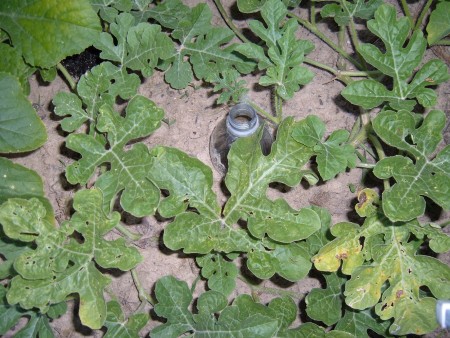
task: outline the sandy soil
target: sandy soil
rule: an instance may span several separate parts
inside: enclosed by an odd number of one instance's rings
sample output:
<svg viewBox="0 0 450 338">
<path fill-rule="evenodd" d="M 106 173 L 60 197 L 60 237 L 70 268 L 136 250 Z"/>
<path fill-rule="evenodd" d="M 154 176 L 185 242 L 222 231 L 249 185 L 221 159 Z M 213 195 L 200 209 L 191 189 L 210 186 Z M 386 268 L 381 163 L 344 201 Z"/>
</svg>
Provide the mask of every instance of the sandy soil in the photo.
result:
<svg viewBox="0 0 450 338">
<path fill-rule="evenodd" d="M 165 110 L 166 118 L 173 123 L 165 124 L 156 132 L 144 141 L 149 147 L 162 144 L 177 147 L 211 166 L 208 149 L 209 137 L 216 124 L 225 116 L 230 107 L 214 105 L 216 96 L 211 94 L 211 87 L 201 87 L 199 83 L 179 91 L 170 88 L 164 81 L 162 75 L 157 73 L 154 77 L 146 80 L 140 88 L 139 92 L 153 100 Z M 52 111 L 51 100 L 58 91 L 69 91 L 67 86 L 59 77 L 49 85 L 41 85 L 33 78 L 30 99 L 37 109 L 39 115 L 46 125 L 49 137 L 48 142 L 41 148 L 24 156 L 15 156 L 13 160 L 39 172 L 44 180 L 45 190 L 55 210 L 56 217 L 59 222 L 68 218 L 71 210 L 71 200 L 76 188 L 67 183 L 64 177 L 65 167 L 73 161 L 73 156 L 64 146 L 64 134 L 59 127 L 59 119 Z M 124 220 L 133 230 L 142 234 L 142 238 L 136 243 L 145 259 L 137 268 L 138 275 L 147 291 L 151 292 L 156 280 L 164 275 L 172 274 L 190 284 L 198 277 L 199 270 L 191 258 L 179 252 L 171 252 L 163 247 L 161 236 L 165 223 L 153 217 L 138 219 L 129 217 Z M 316 75 L 312 82 L 299 91 L 292 99 L 284 104 L 284 115 L 301 119 L 310 114 L 316 114 L 325 121 L 329 132 L 339 128 L 350 129 L 358 113 L 356 108 L 346 103 L 340 95 L 343 85 L 330 74 L 313 68 Z M 350 172 L 339 175 L 337 179 L 311 187 L 300 186 L 282 194 L 295 209 L 312 204 L 327 208 L 331 212 L 334 223 L 347 219 L 355 220 L 355 215 L 352 211 L 355 201 L 355 196 L 348 187 L 349 184 L 359 185 L 361 170 L 355 169 Z M 128 273 L 114 274 L 114 280 L 109 288 L 117 297 L 126 313 L 130 313 L 138 307 L 139 303 L 131 275 Z M 102 336 L 102 331 L 94 332 L 82 326 L 73 314 L 76 309 L 76 304 L 72 304 L 67 314 L 52 323 L 57 337 Z M 307 30 L 299 29 L 299 37 L 313 41 L 317 48 L 309 55 L 310 58 L 334 67 L 338 59 L 337 54 Z M 320 287 L 320 280 L 312 277 L 294 284 L 274 279 L 260 282 L 265 286 L 275 285 L 303 294 L 315 287 Z M 270 109 L 272 103 L 270 90 L 253 85 L 258 80 L 251 76 L 245 77 L 252 89 L 248 95 L 263 107 Z M 437 89 L 440 99 L 438 107 L 450 115 L 448 96 L 450 92 L 450 86 L 448 82 Z M 221 175 L 214 171 L 214 188 L 224 203 L 226 199 L 220 188 Z M 334 39 L 333 27 L 324 24 L 321 29 Z M 250 291 L 245 284 L 239 282 L 235 294 Z M 243 25 L 247 17 L 241 15 L 235 18 L 238 25 Z M 153 321 L 142 332 L 146 332 L 160 322 Z M 211 1 L 210 6 L 216 15 L 215 22 L 221 21 Z M 446 143 L 450 141 L 450 129 L 447 124 Z M 204 284 L 198 283 L 197 292 L 202 290 Z M 269 193 L 275 195 L 282 193 L 274 190 Z M 236 6 L 229 1 L 228 9 Z M 266 295 L 261 295 L 263 300 L 268 299 Z M 445 261 L 449 262 L 448 256 L 444 256 Z M 303 303 L 299 299 L 300 309 Z M 449 55 L 449 47 L 445 52 Z M 435 57 L 431 52 L 429 57 Z"/>
</svg>

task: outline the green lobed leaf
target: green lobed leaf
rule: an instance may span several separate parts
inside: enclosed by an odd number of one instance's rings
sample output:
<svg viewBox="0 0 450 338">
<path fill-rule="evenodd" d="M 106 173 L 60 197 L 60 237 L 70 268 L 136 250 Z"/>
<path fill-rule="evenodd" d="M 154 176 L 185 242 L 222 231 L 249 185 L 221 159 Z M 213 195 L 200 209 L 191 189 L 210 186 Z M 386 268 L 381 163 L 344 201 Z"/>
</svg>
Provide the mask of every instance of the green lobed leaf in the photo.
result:
<svg viewBox="0 0 450 338">
<path fill-rule="evenodd" d="M 306 303 L 306 312 L 311 319 L 325 323 L 328 326 L 335 324 L 341 319 L 342 315 L 343 296 L 342 291 L 342 287 L 347 279 L 339 276 L 335 273 L 325 273 L 323 275 L 325 279 L 327 287 L 324 289 L 318 289 L 316 288 L 312 289 L 305 299 Z"/>
<path fill-rule="evenodd" d="M 241 13 L 252 13 L 260 11 L 263 6 L 267 1 L 268 0 L 238 0 L 237 3 L 238 8 Z"/>
<path fill-rule="evenodd" d="M 99 112 L 101 106 L 106 105 L 113 107 L 115 100 L 119 97 L 125 100 L 129 99 L 135 95 L 140 84 L 139 76 L 135 74 L 128 74 L 124 68 L 116 66 L 109 62 L 104 62 L 92 68 L 92 69 L 81 77 L 77 84 L 77 95 L 73 93 L 60 92 L 56 94 L 52 102 L 55 107 L 54 111 L 56 115 L 65 117 L 61 122 L 62 129 L 68 132 L 72 132 L 80 128 L 83 123 L 88 122 L 92 132 L 92 130 L 96 125 Z"/>
<path fill-rule="evenodd" d="M 233 262 L 226 261 L 220 254 L 208 254 L 208 255 L 197 257 L 196 260 L 197 264 L 202 268 L 201 272 L 202 276 L 208 280 L 208 287 L 212 290 L 217 291 L 225 295 L 225 296 L 229 296 L 236 286 L 236 278 L 238 274 L 238 270 L 236 266 Z"/>
<path fill-rule="evenodd" d="M 109 33 L 105 32 L 101 33 L 99 38 L 94 45 L 97 49 L 101 50 L 100 57 L 105 60 L 118 63 L 123 67 L 142 72 L 143 76 L 147 77 L 151 76 L 159 60 L 168 58 L 172 55 L 174 50 L 173 43 L 167 35 L 161 32 L 161 26 L 144 23 L 135 24 L 135 19 L 130 13 L 122 13 L 116 17 L 115 21 L 110 24 Z"/>
<path fill-rule="evenodd" d="M 96 40 L 101 29 L 100 23 L 88 0 L 66 1 L 44 0 L 9 0 L 0 2 L 0 28 L 5 30 L 10 37 L 14 46 L 24 57 L 27 64 L 44 68 L 50 68 L 68 56 L 80 53 Z"/>
<path fill-rule="evenodd" d="M 298 25 L 295 19 L 290 19 L 281 28 L 280 25 L 287 13 L 286 7 L 280 0 L 268 0 L 262 8 L 261 14 L 267 26 L 266 29 L 260 21 L 250 21 L 249 26 L 252 31 L 265 42 L 268 47 L 267 56 L 261 46 L 251 43 L 245 43 L 238 46 L 236 50 L 240 53 L 251 59 L 256 59 L 260 70 L 266 69 L 266 73 L 260 79 L 259 84 L 263 86 L 275 86 L 277 94 L 282 98 L 287 100 L 293 97 L 294 93 L 299 90 L 301 85 L 305 85 L 311 81 L 314 75 L 308 68 L 299 65 L 303 62 L 305 55 L 313 50 L 314 46 L 312 43 L 306 40 L 297 40 L 295 36 Z"/>
<path fill-rule="evenodd" d="M 427 39 L 429 45 L 437 44 L 442 39 L 450 33 L 450 2 L 446 1 L 442 1 L 437 4 L 435 9 L 432 12 L 430 16 L 428 26 L 427 24 L 426 30 L 428 34 Z"/>
<path fill-rule="evenodd" d="M 226 104 L 232 102 L 237 104 L 241 101 L 243 96 L 248 92 L 248 88 L 246 88 L 246 84 L 245 80 L 238 80 L 239 76 L 240 76 L 239 72 L 234 69 L 230 69 L 224 71 L 219 74 L 213 73 L 205 78 L 207 81 L 214 84 L 213 92 L 217 92 L 221 91 L 219 98 L 217 100 L 217 104 Z"/>
<path fill-rule="evenodd" d="M 425 211 L 425 204 L 424 196 L 428 197 L 445 209 L 450 209 L 450 146 L 445 147 L 433 159 L 429 158 L 442 139 L 442 131 L 445 126 L 445 114 L 438 110 L 433 110 L 428 113 L 418 128 L 413 114 L 407 111 L 394 112 L 389 110 L 380 112 L 373 122 L 373 128 L 381 139 L 388 144 L 406 152 L 410 157 L 397 155 L 392 157 L 388 157 L 378 162 L 374 169 L 374 174 L 381 179 L 388 179 L 393 176 L 396 183 L 384 191 L 382 197 L 383 212 L 393 221 L 407 221 L 422 215 Z"/>
<path fill-rule="evenodd" d="M 372 18 L 375 11 L 381 4 L 383 2 L 380 0 L 356 0 L 352 2 L 343 0 L 336 4 L 328 4 L 323 7 L 320 13 L 322 17 L 333 17 L 336 23 L 340 26 L 344 26 L 348 25 L 353 18 L 359 18 L 368 20 Z"/>
<path fill-rule="evenodd" d="M 34 198 L 28 200 L 12 198 L 0 206 L 0 221 L 6 234 L 11 238 L 36 242 L 36 250 L 25 252 L 15 260 L 14 269 L 19 273 L 11 281 L 7 296 L 9 304 L 18 304 L 25 309 L 38 308 L 44 313 L 48 311 L 50 305 L 64 301 L 69 294 L 78 294 L 80 298 L 80 306 L 79 315 L 82 323 L 94 329 L 102 326 L 106 317 L 106 306 L 102 291 L 111 281 L 97 269 L 95 263 L 104 268 L 118 268 L 122 270 L 128 270 L 136 266 L 142 257 L 134 247 L 127 246 L 123 237 L 113 241 L 107 241 L 102 238 L 120 221 L 120 214 L 114 213 L 109 217 L 102 210 L 102 193 L 97 189 L 78 191 L 74 197 L 74 207 L 76 211 L 71 220 L 62 224 L 60 228 L 55 228 L 44 221 L 45 210 L 40 202 Z M 80 234 L 84 240 L 81 244 L 71 235 Z"/>
<path fill-rule="evenodd" d="M 171 276 L 166 276 L 156 282 L 155 292 L 158 303 L 154 305 L 156 314 L 167 319 L 166 323 L 157 327 L 151 331 L 151 337 L 177 337 L 187 333 L 195 337 L 275 337 L 289 337 L 292 330 L 288 328 L 296 318 L 297 312 L 296 306 L 292 299 L 286 297 L 274 299 L 266 306 L 254 302 L 249 295 L 241 295 L 236 298 L 232 305 L 227 306 L 227 300 L 223 294 L 212 291 L 208 291 L 200 296 L 197 303 L 198 313 L 194 315 L 187 310 L 191 306 L 192 295 L 186 283 L 178 280 Z"/>
<path fill-rule="evenodd" d="M 344 315 L 340 321 L 336 325 L 334 329 L 350 333 L 354 337 L 364 337 L 368 335 L 368 330 L 373 331 L 382 336 L 391 336 L 388 332 L 388 330 L 390 323 L 389 321 L 381 321 L 375 317 L 374 311 L 368 310 L 363 310 L 357 311 L 353 309 L 346 307 Z"/>
<path fill-rule="evenodd" d="M 417 222 L 407 223 L 393 223 L 380 213 L 367 217 L 362 227 L 353 225 L 351 230 L 348 223 L 341 223 L 334 226 L 331 231 L 337 238 L 323 247 L 313 259 L 316 267 L 322 271 L 337 271 L 341 259 L 344 263 L 341 270 L 346 274 L 350 274 L 351 278 L 345 285 L 345 301 L 352 309 L 363 310 L 374 307 L 377 315 L 384 321 L 392 319 L 389 332 L 400 335 L 412 333 L 419 334 L 424 334 L 435 329 L 437 324 L 434 318 L 434 310 L 436 299 L 429 297 L 432 295 L 439 299 L 447 299 L 450 295 L 450 269 L 447 265 L 432 257 L 419 255 L 418 251 L 423 241 L 410 234 L 417 231 Z M 419 290 L 423 287 L 427 287 L 431 293 L 423 295 Z M 349 269 L 349 261 L 354 262 Z"/>
<path fill-rule="evenodd" d="M 49 324 L 49 319 L 47 316 L 37 312 L 23 309 L 17 305 L 9 305 L 6 299 L 7 289 L 2 285 L 0 285 L 0 334 L 5 335 L 6 334 L 17 325 L 21 325 L 19 321 L 22 317 L 27 317 L 27 322 L 21 329 L 14 334 L 14 337 L 24 338 L 35 337 L 53 338 L 54 336 L 53 332 Z"/>
<path fill-rule="evenodd" d="M 151 160 L 147 147 L 142 143 L 133 144 L 127 151 L 123 150 L 127 143 L 135 139 L 147 136 L 159 127 L 164 112 L 150 100 L 142 96 L 136 95 L 128 104 L 125 117 L 122 117 L 108 105 L 103 105 L 100 109 L 97 125 L 97 130 L 105 134 L 109 146 L 106 148 L 102 138 L 81 134 L 71 134 L 67 139 L 67 147 L 82 154 L 82 158 L 67 167 L 66 174 L 68 181 L 73 184 L 79 183 L 85 184 L 95 172 L 96 168 L 105 163 L 109 163 L 111 168 L 100 176 L 96 182 L 96 186 L 101 189 L 104 195 L 104 208 L 108 213 L 114 201 L 115 196 L 122 191 L 120 202 L 124 210 L 140 217 L 151 214 L 155 211 L 161 194 L 147 176 L 151 166 Z"/>
<path fill-rule="evenodd" d="M 13 153 L 30 151 L 38 148 L 44 144 L 47 139 L 47 133 L 44 125 L 24 93 L 22 88 L 16 77 L 7 73 L 0 72 L 0 94 L 2 98 L 0 102 L 0 153 Z"/>
<path fill-rule="evenodd" d="M 318 165 L 318 169 L 322 179 L 327 180 L 334 178 L 339 173 L 344 172 L 348 168 L 354 168 L 356 164 L 356 156 L 354 146 L 345 143 L 348 141 L 349 133 L 345 130 L 337 130 L 332 133 L 325 142 L 322 141 L 325 131 L 325 125 L 318 117 L 311 115 L 306 118 L 304 123 L 300 125 L 293 131 L 292 135 L 295 140 L 309 147 L 313 147 L 317 155 L 316 160 Z"/>
<path fill-rule="evenodd" d="M 125 319 L 121 309 L 120 304 L 116 301 L 111 301 L 107 303 L 107 314 L 106 319 L 104 325 L 107 329 L 107 333 L 103 336 L 106 338 L 112 337 L 135 338 L 140 337 L 139 333 L 143 327 L 147 324 L 149 318 L 148 314 L 144 313 L 136 313 Z"/>
<path fill-rule="evenodd" d="M 368 21 L 368 29 L 383 41 L 386 51 L 382 52 L 379 48 L 372 44 L 364 43 L 358 48 L 358 52 L 363 56 L 365 60 L 386 75 L 393 79 L 393 89 L 389 90 L 382 84 L 372 79 L 357 81 L 353 82 L 342 91 L 342 95 L 350 102 L 368 109 L 376 107 L 387 100 L 393 109 L 400 109 L 413 110 L 415 103 L 414 98 L 426 108 L 437 104 L 437 97 L 434 91 L 426 87 L 444 82 L 449 78 L 448 70 L 444 62 L 438 59 L 431 60 L 424 64 L 418 72 L 414 74 L 415 69 L 419 66 L 423 58 L 427 44 L 420 29 L 414 32 L 406 44 L 406 41 L 412 27 L 409 19 L 405 17 L 397 19 L 395 8 L 390 5 L 382 4 L 375 13 L 375 19 Z"/>
<path fill-rule="evenodd" d="M 89 0 L 93 8 L 99 15 L 102 19 L 110 23 L 114 22 L 120 12 L 129 12 L 133 7 L 133 0 Z"/>
<path fill-rule="evenodd" d="M 166 191 L 169 195 L 160 202 L 159 211 L 163 217 L 176 217 L 166 228 L 163 237 L 165 245 L 173 250 L 183 249 L 186 253 L 208 254 L 212 251 L 227 253 L 234 252 L 248 253 L 248 268 L 259 278 L 269 278 L 276 273 L 289 280 L 294 281 L 301 279 L 307 274 L 311 265 L 309 260 L 310 256 L 305 245 L 295 242 L 309 237 L 321 227 L 321 220 L 318 213 L 312 208 L 305 208 L 298 211 L 290 208 L 284 200 L 271 201 L 265 195 L 270 183 L 278 182 L 293 186 L 298 185 L 302 177 L 301 167 L 307 163 L 312 153 L 311 149 L 295 141 L 291 136 L 292 131 L 297 124 L 292 119 L 288 119 L 279 126 L 277 140 L 272 147 L 272 151 L 267 157 L 262 154 L 259 139 L 261 135 L 237 140 L 233 145 L 229 155 L 230 165 L 226 180 L 226 184 L 231 194 L 222 214 L 215 195 L 212 191 L 212 171 L 199 161 L 189 157 L 176 149 L 161 147 L 154 148 L 151 152 L 152 164 L 149 170 L 149 177 L 159 189 Z M 248 230 L 234 225 L 240 220 L 247 221 Z"/>
<path fill-rule="evenodd" d="M 163 68 L 166 69 L 165 79 L 175 89 L 185 88 L 193 79 L 194 74 L 199 79 L 205 79 L 213 73 L 218 74 L 234 67 L 241 73 L 250 73 L 254 68 L 254 63 L 235 54 L 236 44 L 229 44 L 235 35 L 230 29 L 222 27 L 215 27 L 211 24 L 212 14 L 208 6 L 203 3 L 191 8 L 184 5 L 178 0 L 168 0 L 150 10 L 150 16 L 165 27 L 172 29 L 171 37 L 179 42 L 179 46 L 163 64 Z M 189 63 L 184 59 L 188 57 Z"/>
</svg>

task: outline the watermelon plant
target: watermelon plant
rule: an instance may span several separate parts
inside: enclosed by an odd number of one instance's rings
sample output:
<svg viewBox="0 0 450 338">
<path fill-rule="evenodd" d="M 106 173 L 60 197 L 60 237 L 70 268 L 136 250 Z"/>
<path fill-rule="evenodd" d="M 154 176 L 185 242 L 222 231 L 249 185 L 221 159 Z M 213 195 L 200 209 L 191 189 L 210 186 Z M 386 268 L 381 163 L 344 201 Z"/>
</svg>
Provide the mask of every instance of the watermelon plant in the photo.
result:
<svg viewBox="0 0 450 338">
<path fill-rule="evenodd" d="M 450 249 L 450 238 L 446 233 L 450 203 L 450 146 L 442 143 L 446 114 L 437 108 L 437 86 L 450 79 L 445 61 L 429 57 L 428 46 L 449 44 L 449 1 L 427 1 L 416 18 L 405 1 L 387 4 L 381 0 L 313 1 L 300 5 L 300 0 L 237 0 L 237 9 L 245 18 L 245 29 L 238 28 L 220 0 L 188 6 L 180 0 L 156 2 L 149 0 L 84 0 L 57 2 L 49 0 L 8 0 L 0 2 L 0 154 L 0 251 L 2 259 L 0 266 L 0 335 L 14 332 L 17 337 L 53 337 L 52 321 L 66 313 L 68 302 L 77 302 L 79 322 L 93 330 L 104 330 L 106 337 L 176 337 L 184 335 L 218 337 L 353 337 L 427 334 L 437 329 L 435 310 L 437 299 L 450 299 L 450 267 L 436 257 Z M 199 81 L 218 94 L 217 105 L 248 102 L 277 132 L 269 154 L 264 156 L 259 145 L 262 132 L 234 141 L 228 156 L 229 167 L 223 182 L 229 195 L 223 203 L 213 188 L 213 169 L 177 148 L 158 145 L 149 147 L 142 141 L 166 122 L 164 109 L 138 92 L 143 80 L 161 72 L 168 86 L 179 91 Z M 57 224 L 52 204 L 45 194 L 40 174 L 14 162 L 21 154 L 39 148 L 47 139 L 45 127 L 27 97 L 30 92 L 29 79 L 32 74 L 51 82 L 58 74 L 68 82 L 71 92 L 58 92 L 51 102 L 73 159 L 65 169 L 65 177 L 74 188 L 71 216 Z M 144 257 L 136 244 L 140 236 L 121 221 L 124 213 L 137 218 L 155 216 L 166 221 L 162 239 L 165 248 L 194 260 L 200 272 L 197 280 L 205 281 L 203 291 L 173 276 L 161 276 L 155 285 L 142 285 L 136 270 Z M 282 115 L 287 103 L 312 80 L 316 68 L 332 73 L 344 86 L 340 95 L 360 110 L 351 130 L 332 130 L 314 114 L 299 120 Z M 274 198 L 267 192 L 274 183 L 297 189 L 307 184 L 325 184 L 356 168 L 365 168 L 354 208 L 362 221 L 333 223 L 328 209 L 312 205 L 294 209 L 282 195 Z M 300 297 L 280 287 L 247 294 L 236 289 L 238 279 L 256 288 L 248 279 L 267 280 L 275 276 L 289 283 L 300 283 L 312 272 L 324 280 L 323 288 L 314 288 Z M 132 312 L 123 310 L 109 288 L 112 270 L 131 275 L 141 304 Z M 91 45 L 99 51 L 101 62 L 75 81 L 61 63 L 66 57 L 80 53 Z M 337 65 L 324 64 L 307 57 L 316 46 L 298 33 L 303 26 L 332 48 L 340 58 Z M 256 77 L 258 85 L 272 91 L 273 113 L 254 102 L 245 78 Z M 317 24 L 319 19 L 337 27 L 336 39 L 328 37 Z M 440 210 L 444 216 L 434 222 L 424 217 L 430 209 Z M 216 6 L 224 24 L 215 25 L 211 6 Z M 268 302 L 261 302 L 258 292 L 274 295 Z M 297 307 L 304 300 L 305 307 L 301 323 Z M 348 52 L 346 37 L 352 42 L 353 51 Z M 360 40 L 362 32 L 370 37 Z"/>
</svg>

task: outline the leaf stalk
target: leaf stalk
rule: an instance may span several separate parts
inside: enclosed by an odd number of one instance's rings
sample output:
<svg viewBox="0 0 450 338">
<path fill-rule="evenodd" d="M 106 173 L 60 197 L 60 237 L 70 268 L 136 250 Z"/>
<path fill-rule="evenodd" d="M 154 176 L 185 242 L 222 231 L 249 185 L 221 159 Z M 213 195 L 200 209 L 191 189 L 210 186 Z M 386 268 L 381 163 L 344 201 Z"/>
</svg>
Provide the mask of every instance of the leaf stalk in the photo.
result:
<svg viewBox="0 0 450 338">
<path fill-rule="evenodd" d="M 75 91 L 76 89 L 76 83 L 73 78 L 69 73 L 67 69 L 60 63 L 58 63 L 57 66 L 57 68 L 62 74 L 68 83 L 71 90 Z"/>
</svg>

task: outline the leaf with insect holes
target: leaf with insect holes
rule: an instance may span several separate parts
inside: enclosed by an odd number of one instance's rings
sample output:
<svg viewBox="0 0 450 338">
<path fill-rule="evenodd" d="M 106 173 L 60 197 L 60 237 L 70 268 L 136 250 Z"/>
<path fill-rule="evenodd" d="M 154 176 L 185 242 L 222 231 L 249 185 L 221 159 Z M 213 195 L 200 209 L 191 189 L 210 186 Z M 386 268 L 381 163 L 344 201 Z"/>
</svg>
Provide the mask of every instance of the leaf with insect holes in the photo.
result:
<svg viewBox="0 0 450 338">
<path fill-rule="evenodd" d="M 158 210 L 163 217 L 175 217 L 173 222 L 169 223 L 164 232 L 163 240 L 166 246 L 173 250 L 182 250 L 186 253 L 208 254 L 212 251 L 227 253 L 234 252 L 247 253 L 247 266 L 257 277 L 265 279 L 271 277 L 276 273 L 288 280 L 295 281 L 305 277 L 311 266 L 309 253 L 303 244 L 297 242 L 309 237 L 321 227 L 321 220 L 318 213 L 312 207 L 294 211 L 282 198 L 274 201 L 267 198 L 266 193 L 270 183 L 278 182 L 293 186 L 298 185 L 302 177 L 301 167 L 307 163 L 312 153 L 311 149 L 295 141 L 291 136 L 295 124 L 290 117 L 279 126 L 277 140 L 268 156 L 263 155 L 260 146 L 259 135 L 240 139 L 234 142 L 229 154 L 229 168 L 226 180 L 227 187 L 231 194 L 222 214 L 215 195 L 212 190 L 212 171 L 199 161 L 190 157 L 175 148 L 158 147 L 151 150 L 152 162 L 148 177 L 163 191 L 167 191 L 169 195 L 161 201 Z M 241 220 L 247 222 L 249 229 L 233 226 Z"/>
<path fill-rule="evenodd" d="M 119 64 L 124 68 L 142 72 L 143 76 L 147 77 L 151 76 L 159 60 L 168 58 L 173 54 L 174 50 L 173 42 L 165 33 L 161 32 L 161 26 L 144 23 L 135 24 L 135 19 L 130 13 L 121 13 L 110 25 L 109 32 L 105 32 L 101 33 L 99 39 L 95 42 L 94 46 L 101 51 L 100 58 Z"/>
<path fill-rule="evenodd" d="M 343 0 L 336 4 L 328 4 L 323 7 L 320 13 L 322 17 L 333 17 L 336 23 L 340 26 L 344 26 L 348 25 L 353 18 L 358 18 L 367 20 L 372 18 L 375 11 L 383 2 L 380 0 L 356 0 L 352 2 Z"/>
<path fill-rule="evenodd" d="M 446 1 L 440 1 L 436 6 L 430 16 L 428 26 L 427 24 L 426 30 L 428 34 L 427 38 L 429 45 L 439 44 L 440 40 L 444 38 L 450 34 L 450 2 Z"/>
<path fill-rule="evenodd" d="M 199 79 L 205 79 L 213 73 L 219 73 L 234 68 L 245 74 L 251 72 L 254 68 L 254 63 L 235 54 L 236 44 L 229 44 L 235 35 L 230 29 L 222 27 L 216 27 L 211 24 L 212 13 L 207 4 L 202 3 L 192 8 L 187 7 L 178 0 L 168 0 L 154 7 L 151 17 L 159 22 L 162 26 L 172 29 L 171 37 L 179 43 L 179 47 L 172 54 L 161 66 L 166 69 L 165 79 L 175 89 L 185 88 L 193 79 L 194 74 Z M 188 58 L 188 63 L 184 58 Z"/>
<path fill-rule="evenodd" d="M 148 314 L 144 313 L 138 313 L 132 314 L 129 318 L 125 319 L 120 305 L 117 301 L 111 301 L 107 303 L 107 314 L 106 319 L 104 325 L 107 329 L 107 333 L 103 336 L 106 338 L 114 337 L 133 338 L 138 338 L 140 337 L 139 333 L 143 327 L 147 324 L 149 318 Z"/>
<path fill-rule="evenodd" d="M 345 143 L 348 141 L 349 133 L 345 130 L 337 130 L 332 133 L 325 142 L 322 141 L 325 131 L 325 124 L 316 116 L 310 115 L 293 131 L 292 136 L 295 140 L 306 146 L 313 148 L 315 153 L 317 154 L 316 158 L 319 172 L 323 180 L 328 180 L 333 178 L 339 173 L 345 172 L 347 168 L 354 168 L 356 165 L 356 156 L 354 146 Z"/>
<path fill-rule="evenodd" d="M 14 267 L 18 274 L 12 279 L 7 295 L 8 303 L 19 304 L 23 309 L 39 308 L 42 313 L 49 311 L 49 306 L 66 300 L 66 296 L 77 293 L 80 298 L 80 306 L 79 315 L 82 323 L 94 329 L 100 328 L 106 319 L 106 306 L 102 291 L 110 283 L 110 279 L 97 270 L 96 264 L 103 268 L 117 268 L 124 271 L 134 268 L 141 260 L 139 252 L 133 247 L 128 246 L 123 238 L 107 242 L 103 237 L 120 221 L 120 214 L 116 212 L 108 216 L 102 211 L 102 192 L 96 189 L 78 191 L 75 195 L 73 206 L 76 211 L 70 220 L 56 228 L 45 220 L 45 209 L 38 199 L 33 198 L 29 200 L 12 198 L 0 206 L 0 221 L 7 236 L 16 240 L 36 243 L 36 249 L 24 253 L 15 260 Z M 76 240 L 77 234 L 84 239 L 81 243 Z"/>
<path fill-rule="evenodd" d="M 219 97 L 217 100 L 217 104 L 226 104 L 230 102 L 238 104 L 237 103 L 241 102 L 243 97 L 248 91 L 245 80 L 239 79 L 240 75 L 239 72 L 234 69 L 230 69 L 220 73 L 213 73 L 206 77 L 206 81 L 214 84 L 213 92 L 221 92 Z"/>
<path fill-rule="evenodd" d="M 306 312 L 311 319 L 325 323 L 328 326 L 335 324 L 341 319 L 342 313 L 343 298 L 342 291 L 342 287 L 346 280 L 346 278 L 341 277 L 334 273 L 323 274 L 326 282 L 327 288 L 323 289 L 315 288 L 306 296 Z"/>
<path fill-rule="evenodd" d="M 238 270 L 234 262 L 226 261 L 221 254 L 209 254 L 195 258 L 197 263 L 201 268 L 201 275 L 208 280 L 208 285 L 209 289 L 219 292 L 227 296 L 229 296 L 236 286 L 236 278 L 238 274 Z"/>
<path fill-rule="evenodd" d="M 135 95 L 140 84 L 140 78 L 135 74 L 128 74 L 124 68 L 120 68 L 109 62 L 104 62 L 93 68 L 81 77 L 77 84 L 77 94 L 64 92 L 60 92 L 55 95 L 52 102 L 55 107 L 54 111 L 57 116 L 65 117 L 61 122 L 61 126 L 64 131 L 72 132 L 80 128 L 83 123 L 88 122 L 91 129 L 96 125 L 100 107 L 106 105 L 113 107 L 115 101 L 119 97 L 125 100 L 129 99 Z"/>
<path fill-rule="evenodd" d="M 105 163 L 110 163 L 110 169 L 100 175 L 96 182 L 96 186 L 101 189 L 104 194 L 104 210 L 108 213 L 116 195 L 121 192 L 121 204 L 125 211 L 129 212 L 138 217 L 152 214 L 158 205 L 160 196 L 159 190 L 155 186 L 147 177 L 151 164 L 148 149 L 143 143 L 136 143 L 125 152 L 124 148 L 129 141 L 147 136 L 159 127 L 163 114 L 163 110 L 159 108 L 150 100 L 142 96 L 136 95 L 128 104 L 125 118 L 119 115 L 108 105 L 101 106 L 97 126 L 98 131 L 105 133 L 108 144 L 107 147 L 102 138 L 81 134 L 70 134 L 67 139 L 67 147 L 81 154 L 82 158 L 67 167 L 66 176 L 69 182 L 73 184 L 80 183 L 85 185 L 94 174 L 97 167 Z"/>
<path fill-rule="evenodd" d="M 189 309 L 193 300 L 192 294 L 186 283 L 178 280 L 171 276 L 167 276 L 156 281 L 155 294 L 158 302 L 155 306 L 155 312 L 160 317 L 166 318 L 167 322 L 151 330 L 151 337 L 179 337 L 188 332 L 191 336 L 228 337 L 290 337 L 295 335 L 297 330 L 289 328 L 297 316 L 297 309 L 293 300 L 287 297 L 273 299 L 267 306 L 257 303 L 248 295 L 241 295 L 236 298 L 231 305 L 227 305 L 228 301 L 223 294 L 213 291 L 208 291 L 200 295 L 197 304 L 198 313 L 192 314 Z"/>
<path fill-rule="evenodd" d="M 265 42 L 268 47 L 267 55 L 261 46 L 250 42 L 239 45 L 236 50 L 240 53 L 251 59 L 257 59 L 259 70 L 266 70 L 266 73 L 260 79 L 259 84 L 263 86 L 275 86 L 277 94 L 282 98 L 286 100 L 292 98 L 295 92 L 299 90 L 301 85 L 305 85 L 311 81 L 314 75 L 310 70 L 305 67 L 301 66 L 305 55 L 314 50 L 314 45 L 310 42 L 306 40 L 297 40 L 295 36 L 298 25 L 295 19 L 289 19 L 281 28 L 280 25 L 287 13 L 287 8 L 280 0 L 268 0 L 262 8 L 261 14 L 268 28 L 265 28 L 261 22 L 254 20 L 249 22 L 249 26 L 252 31 Z"/>
<path fill-rule="evenodd" d="M 101 28 L 99 19 L 92 8 L 88 0 L 71 1 L 35 0 L 11 0 L 0 2 L 0 28 L 6 31 L 11 39 L 13 46 L 23 55 L 26 62 L 30 65 L 45 68 L 50 68 L 68 56 L 78 54 L 91 45 L 98 37 Z"/>
<path fill-rule="evenodd" d="M 30 151 L 38 148 L 44 144 L 47 139 L 47 133 L 44 125 L 24 93 L 20 84 L 16 77 L 8 73 L 0 72 L 0 94 L 2 99 L 0 101 L 0 153 L 14 153 Z"/>
<path fill-rule="evenodd" d="M 393 178 L 396 183 L 384 191 L 382 197 L 382 205 L 384 213 L 393 221 L 408 221 L 424 214 L 426 203 L 424 197 L 429 198 L 446 210 L 450 210 L 450 146 L 445 147 L 432 158 L 431 156 L 442 139 L 442 131 L 445 126 L 445 114 L 438 110 L 432 110 L 427 114 L 420 125 L 416 127 L 416 120 L 413 114 L 404 110 L 396 112 L 387 110 L 379 113 L 373 122 L 373 128 L 380 138 L 389 145 L 397 148 L 407 154 L 407 156 L 399 155 L 385 158 L 379 161 L 374 169 L 374 174 L 381 179 Z"/>
<path fill-rule="evenodd" d="M 407 44 L 406 41 L 411 29 L 411 21 L 406 17 L 396 19 L 396 9 L 390 5 L 382 4 L 375 13 L 375 19 L 368 21 L 367 25 L 370 31 L 382 40 L 387 50 L 383 53 L 377 46 L 367 43 L 361 44 L 358 50 L 365 60 L 386 75 L 393 79 L 393 90 L 387 89 L 384 84 L 371 79 L 352 82 L 342 91 L 342 95 L 350 102 L 368 109 L 373 108 L 387 101 L 393 109 L 401 109 L 412 110 L 416 103 L 415 98 L 423 107 L 430 107 L 436 104 L 437 98 L 435 91 L 426 87 L 436 85 L 446 81 L 449 77 L 447 66 L 442 60 L 434 59 L 427 62 L 414 74 L 415 69 L 422 62 L 427 44 L 421 30 L 414 31 Z"/>
</svg>

